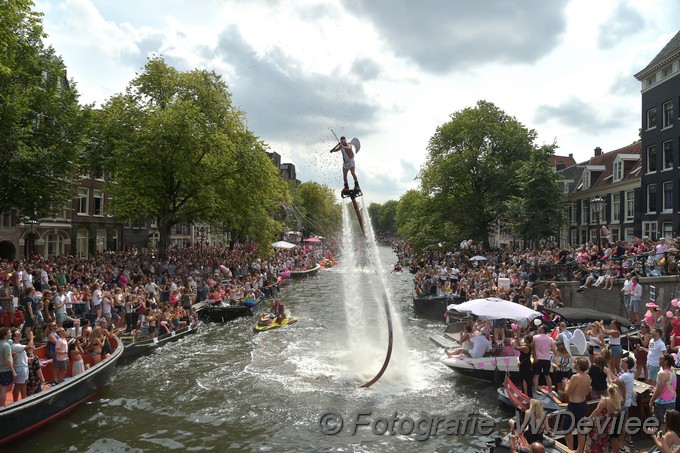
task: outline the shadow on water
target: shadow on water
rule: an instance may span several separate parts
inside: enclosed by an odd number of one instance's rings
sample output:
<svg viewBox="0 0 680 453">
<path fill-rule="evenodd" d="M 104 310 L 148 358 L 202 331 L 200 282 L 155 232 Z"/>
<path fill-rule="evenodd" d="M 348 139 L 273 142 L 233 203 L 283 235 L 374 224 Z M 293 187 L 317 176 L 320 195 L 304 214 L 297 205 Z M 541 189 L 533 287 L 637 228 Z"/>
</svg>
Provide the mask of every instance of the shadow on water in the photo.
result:
<svg viewBox="0 0 680 453">
<path fill-rule="evenodd" d="M 240 319 L 228 324 L 202 325 L 199 332 L 117 369 L 111 383 L 94 399 L 25 440 L 12 444 L 9 451 L 74 452 L 236 451 L 337 452 L 452 452 L 483 451 L 487 437 L 441 434 L 420 442 L 412 435 L 374 434 L 370 427 L 359 427 L 357 435 L 350 432 L 357 412 L 367 412 L 371 421 L 396 415 L 416 419 L 432 416 L 459 418 L 475 410 L 488 417 L 508 416 L 498 407 L 494 385 L 458 377 L 437 361 L 440 353 L 428 337 L 442 332 L 444 324 L 414 317 L 411 305 L 412 274 L 390 274 L 395 257 L 388 247 L 378 247 L 386 281 L 395 311 L 403 327 L 400 333 L 406 360 L 392 362 L 384 378 L 369 389 L 357 388 L 366 374 L 376 373 L 384 357 L 385 339 L 375 349 L 383 356 L 371 361 L 354 359 L 375 346 L 368 343 L 375 333 L 370 330 L 379 323 L 371 289 L 358 285 L 356 305 L 371 304 L 372 309 L 360 310 L 363 325 L 349 317 L 345 308 L 343 266 L 321 272 L 317 277 L 293 283 L 280 295 L 290 315 L 299 319 L 295 325 L 256 334 L 252 329 L 255 319 Z M 320 433 L 319 420 L 322 414 L 331 411 L 341 415 L 344 422 L 342 430 L 333 436 Z"/>
</svg>

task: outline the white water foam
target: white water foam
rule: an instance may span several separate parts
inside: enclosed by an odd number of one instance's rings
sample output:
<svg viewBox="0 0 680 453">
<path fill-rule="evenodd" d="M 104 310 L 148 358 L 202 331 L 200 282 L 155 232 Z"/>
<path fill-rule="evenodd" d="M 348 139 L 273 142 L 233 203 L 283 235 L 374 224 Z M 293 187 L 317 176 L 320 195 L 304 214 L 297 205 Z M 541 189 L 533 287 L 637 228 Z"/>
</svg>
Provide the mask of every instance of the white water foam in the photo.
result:
<svg viewBox="0 0 680 453">
<path fill-rule="evenodd" d="M 380 369 L 384 361 L 388 346 L 388 331 L 385 304 L 389 307 L 393 333 L 393 346 L 391 358 L 385 373 L 375 385 L 378 389 L 386 384 L 400 387 L 412 385 L 412 377 L 409 362 L 409 353 L 400 319 L 393 303 L 384 272 L 368 211 L 362 203 L 361 208 L 364 221 L 365 241 L 356 237 L 362 234 L 350 222 L 353 215 L 348 204 L 343 204 L 343 256 L 342 273 L 344 292 L 344 302 L 347 325 L 348 353 L 344 360 L 347 365 L 343 372 L 355 372 L 363 383 L 374 377 Z M 365 258 L 355 252 L 355 245 L 358 241 L 364 249 Z M 367 263 L 367 269 L 362 268 Z"/>
</svg>

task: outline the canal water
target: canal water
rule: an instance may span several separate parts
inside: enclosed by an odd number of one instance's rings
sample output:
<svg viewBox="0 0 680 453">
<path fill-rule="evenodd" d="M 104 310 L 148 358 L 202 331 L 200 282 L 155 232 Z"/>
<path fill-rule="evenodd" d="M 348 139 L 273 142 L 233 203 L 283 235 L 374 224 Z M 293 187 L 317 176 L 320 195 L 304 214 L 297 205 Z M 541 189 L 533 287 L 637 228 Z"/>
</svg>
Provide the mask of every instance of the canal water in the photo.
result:
<svg viewBox="0 0 680 453">
<path fill-rule="evenodd" d="M 70 452 L 240 451 L 249 452 L 465 452 L 484 451 L 488 436 L 440 434 L 421 441 L 410 431 L 409 418 L 415 422 L 424 417 L 460 418 L 476 410 L 480 417 L 498 419 L 509 415 L 498 407 L 494 384 L 461 378 L 437 361 L 440 352 L 428 336 L 443 333 L 444 323 L 414 317 L 411 298 L 412 274 L 389 272 L 397 259 L 388 247 L 378 247 L 384 280 L 397 320 L 393 356 L 386 373 L 371 389 L 358 388 L 377 373 L 384 360 L 387 343 L 384 309 L 373 294 L 382 292 L 374 268 L 342 264 L 306 280 L 292 282 L 280 294 L 287 312 L 299 321 L 282 329 L 254 334 L 254 319 L 242 319 L 226 324 L 202 325 L 199 332 L 116 369 L 110 384 L 93 399 L 30 437 L 8 446 L 12 451 Z M 386 434 L 379 418 L 390 419 L 396 414 L 399 419 L 394 434 Z M 343 418 L 342 429 L 335 435 L 322 434 L 319 421 L 325 413 L 323 426 L 329 429 L 339 426 L 334 416 Z M 373 421 L 375 429 L 361 425 L 354 435 L 351 424 L 361 412 L 361 420 Z"/>
</svg>

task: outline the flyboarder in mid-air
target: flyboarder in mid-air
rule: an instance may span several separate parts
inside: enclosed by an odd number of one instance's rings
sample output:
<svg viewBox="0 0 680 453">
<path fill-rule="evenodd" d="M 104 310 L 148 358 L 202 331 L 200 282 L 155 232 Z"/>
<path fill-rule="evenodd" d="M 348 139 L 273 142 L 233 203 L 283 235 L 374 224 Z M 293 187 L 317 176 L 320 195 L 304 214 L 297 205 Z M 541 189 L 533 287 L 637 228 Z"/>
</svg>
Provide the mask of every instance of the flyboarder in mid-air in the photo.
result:
<svg viewBox="0 0 680 453">
<path fill-rule="evenodd" d="M 350 192 L 347 175 L 350 170 L 355 183 L 353 191 L 356 192 L 361 192 L 355 170 L 355 151 L 353 145 L 357 153 L 360 147 L 358 139 L 353 139 L 348 143 L 345 137 L 341 137 L 339 143 L 334 148 L 330 150 L 331 153 L 341 151 L 343 158 L 343 173 L 344 187 L 343 192 L 347 193 Z"/>
</svg>

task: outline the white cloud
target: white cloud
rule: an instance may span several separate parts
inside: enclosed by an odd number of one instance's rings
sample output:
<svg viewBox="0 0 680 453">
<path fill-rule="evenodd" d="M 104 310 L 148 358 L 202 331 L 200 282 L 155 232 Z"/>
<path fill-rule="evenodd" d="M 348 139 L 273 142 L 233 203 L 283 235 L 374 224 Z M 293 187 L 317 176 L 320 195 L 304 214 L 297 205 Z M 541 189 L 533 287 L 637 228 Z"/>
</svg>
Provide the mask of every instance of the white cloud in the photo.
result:
<svg viewBox="0 0 680 453">
<path fill-rule="evenodd" d="M 678 5 L 672 0 L 654 2 L 605 0 L 576 0 L 509 2 L 502 0 L 475 2 L 444 0 L 298 0 L 294 2 L 271 0 L 144 0 L 40 0 L 35 9 L 44 12 L 48 40 L 62 56 L 85 101 L 100 103 L 124 89 L 152 53 L 161 54 L 180 69 L 203 68 L 222 72 L 236 103 L 247 112 L 250 128 L 286 160 L 297 164 L 299 179 L 341 186 L 340 160 L 327 152 L 334 140 L 330 131 L 361 138 L 363 147 L 357 158 L 358 171 L 368 202 L 396 198 L 417 184 L 412 180 L 425 160 L 428 140 L 449 115 L 482 99 L 490 101 L 538 132 L 539 142 L 558 142 L 560 154 L 573 153 L 578 161 L 588 159 L 596 145 L 607 151 L 629 144 L 636 138 L 640 120 L 639 85 L 632 75 L 644 67 L 677 31 Z"/>
</svg>

